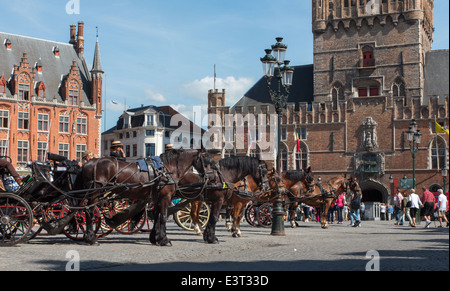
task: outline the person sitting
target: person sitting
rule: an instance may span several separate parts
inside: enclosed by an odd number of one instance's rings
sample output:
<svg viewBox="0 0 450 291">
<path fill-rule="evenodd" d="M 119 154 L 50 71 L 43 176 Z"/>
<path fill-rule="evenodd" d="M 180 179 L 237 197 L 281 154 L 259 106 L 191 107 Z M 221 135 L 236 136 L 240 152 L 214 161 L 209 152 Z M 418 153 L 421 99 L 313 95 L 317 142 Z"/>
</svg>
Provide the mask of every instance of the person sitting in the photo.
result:
<svg viewBox="0 0 450 291">
<path fill-rule="evenodd" d="M 6 172 L 4 171 L 6 170 L 10 173 L 19 186 L 23 186 L 23 182 L 20 176 L 12 165 L 9 161 L 3 158 L 0 158 L 0 173 Z M 3 183 L 3 176 L 1 173 L 0 182 L 0 189 L 6 192 L 6 190 Z"/>
<path fill-rule="evenodd" d="M 123 150 L 123 144 L 119 141 L 114 141 L 111 146 L 110 151 L 110 156 L 113 157 L 123 160 L 125 160 L 125 154 Z"/>
</svg>

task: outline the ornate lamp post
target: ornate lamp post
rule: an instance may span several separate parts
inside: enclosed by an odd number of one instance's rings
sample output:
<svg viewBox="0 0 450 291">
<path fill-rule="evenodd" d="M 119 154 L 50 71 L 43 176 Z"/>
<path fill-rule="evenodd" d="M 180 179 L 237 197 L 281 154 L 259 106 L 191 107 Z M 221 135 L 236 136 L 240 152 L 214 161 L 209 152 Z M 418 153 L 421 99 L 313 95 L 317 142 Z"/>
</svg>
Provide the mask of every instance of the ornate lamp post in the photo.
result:
<svg viewBox="0 0 450 291">
<path fill-rule="evenodd" d="M 265 50 L 266 54 L 261 60 L 263 67 L 263 73 L 267 80 L 267 85 L 272 102 L 274 105 L 277 116 L 278 131 L 277 136 L 277 155 L 276 168 L 278 172 L 282 172 L 280 147 L 281 143 L 281 113 L 286 106 L 289 93 L 289 89 L 292 84 L 294 70 L 289 65 L 290 61 L 285 61 L 285 56 L 288 46 L 282 43 L 283 38 L 279 37 L 278 36 L 276 44 L 272 46 L 272 49 Z M 279 192 L 272 211 L 272 230 L 271 235 L 281 236 L 285 235 L 283 218 L 284 214 L 284 210 L 282 202 L 281 193 Z M 274 74 L 278 84 L 277 90 L 272 90 L 271 84 Z M 278 69 L 275 76 L 275 69 L 276 65 Z M 284 88 L 285 94 L 282 94 L 282 87 Z"/>
<path fill-rule="evenodd" d="M 413 184 L 414 190 L 417 186 L 416 183 L 415 165 L 415 161 L 418 151 L 419 146 L 421 142 L 422 135 L 418 129 L 418 126 L 415 120 L 413 119 L 408 131 L 407 132 L 407 138 L 410 143 L 410 150 L 412 155 L 413 163 Z"/>
</svg>

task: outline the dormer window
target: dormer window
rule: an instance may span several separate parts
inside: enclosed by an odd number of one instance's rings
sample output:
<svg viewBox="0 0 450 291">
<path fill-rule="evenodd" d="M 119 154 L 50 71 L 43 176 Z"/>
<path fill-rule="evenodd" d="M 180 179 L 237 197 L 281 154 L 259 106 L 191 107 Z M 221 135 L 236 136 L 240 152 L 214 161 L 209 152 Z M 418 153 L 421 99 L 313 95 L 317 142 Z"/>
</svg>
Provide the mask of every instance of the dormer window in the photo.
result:
<svg viewBox="0 0 450 291">
<path fill-rule="evenodd" d="M 39 98 L 44 98 L 45 96 L 45 92 L 46 88 L 44 82 L 39 82 L 38 86 L 37 87 L 37 94 Z"/>
<path fill-rule="evenodd" d="M 38 73 L 42 73 L 42 68 L 43 68 L 41 59 L 39 59 L 35 66 Z"/>
<path fill-rule="evenodd" d="M 60 55 L 60 51 L 58 47 L 57 46 L 53 48 L 53 54 L 56 56 L 54 57 L 59 57 Z"/>
<path fill-rule="evenodd" d="M 0 79 L 0 94 L 4 94 L 6 91 L 6 79 L 5 81 L 4 76 L 1 76 Z"/>
<path fill-rule="evenodd" d="M 79 86 L 77 82 L 73 80 L 73 81 L 70 82 L 69 87 L 69 91 L 68 98 L 69 104 L 67 105 L 77 106 L 79 103 Z"/>
<path fill-rule="evenodd" d="M 13 49 L 12 48 L 12 44 L 10 40 L 8 39 L 6 39 L 4 45 L 5 43 L 5 47 L 9 50 Z"/>
<path fill-rule="evenodd" d="M 30 78 L 28 74 L 23 73 L 19 75 L 18 82 L 18 99 L 21 101 L 29 101 L 30 99 Z"/>
</svg>

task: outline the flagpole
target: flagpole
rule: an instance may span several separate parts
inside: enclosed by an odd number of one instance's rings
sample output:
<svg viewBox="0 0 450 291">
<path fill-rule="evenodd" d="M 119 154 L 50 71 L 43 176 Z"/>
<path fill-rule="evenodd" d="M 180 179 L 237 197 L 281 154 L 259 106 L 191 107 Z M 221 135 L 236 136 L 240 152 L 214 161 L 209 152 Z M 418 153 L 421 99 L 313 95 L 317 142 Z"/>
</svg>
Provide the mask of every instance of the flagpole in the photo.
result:
<svg viewBox="0 0 450 291">
<path fill-rule="evenodd" d="M 216 90 L 216 64 L 214 64 L 214 94 Z"/>
</svg>

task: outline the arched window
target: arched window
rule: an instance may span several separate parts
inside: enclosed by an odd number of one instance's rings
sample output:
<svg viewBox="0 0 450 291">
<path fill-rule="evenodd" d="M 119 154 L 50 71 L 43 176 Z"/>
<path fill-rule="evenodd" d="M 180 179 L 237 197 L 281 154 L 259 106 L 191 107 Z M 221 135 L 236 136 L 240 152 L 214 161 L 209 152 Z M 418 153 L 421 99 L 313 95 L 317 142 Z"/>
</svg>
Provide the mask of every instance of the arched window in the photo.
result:
<svg viewBox="0 0 450 291">
<path fill-rule="evenodd" d="M 339 84 L 335 84 L 332 89 L 332 94 L 333 110 L 337 110 L 338 108 L 338 101 L 344 100 L 344 90 L 341 84 L 337 83 Z"/>
<path fill-rule="evenodd" d="M 405 89 L 405 85 L 403 81 L 399 79 L 396 79 L 393 86 L 393 97 L 405 97 L 406 95 Z"/>
<path fill-rule="evenodd" d="M 434 169 L 439 170 L 443 169 L 446 164 L 447 156 L 447 151 L 448 151 L 446 142 L 442 139 L 444 138 L 438 136 L 434 138 L 431 144 L 430 152 L 431 160 L 431 168 Z"/>
<path fill-rule="evenodd" d="M 288 170 L 288 150 L 286 146 L 284 145 L 282 145 L 281 148 L 281 164 L 283 172 Z"/>
<path fill-rule="evenodd" d="M 296 168 L 297 170 L 306 169 L 308 168 L 308 149 L 306 145 L 302 142 L 300 142 L 300 152 L 297 152 L 295 155 L 295 160 Z"/>
</svg>

